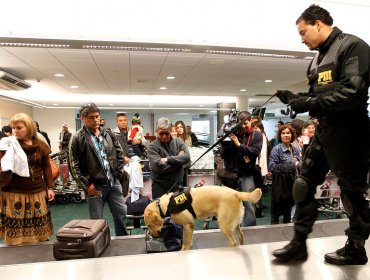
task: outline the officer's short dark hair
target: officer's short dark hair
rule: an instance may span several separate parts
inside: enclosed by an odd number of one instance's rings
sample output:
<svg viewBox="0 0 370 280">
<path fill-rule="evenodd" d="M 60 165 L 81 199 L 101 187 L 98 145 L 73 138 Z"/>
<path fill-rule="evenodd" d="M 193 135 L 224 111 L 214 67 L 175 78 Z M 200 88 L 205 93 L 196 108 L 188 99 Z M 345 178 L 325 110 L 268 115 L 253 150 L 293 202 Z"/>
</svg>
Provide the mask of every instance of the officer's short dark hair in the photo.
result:
<svg viewBox="0 0 370 280">
<path fill-rule="evenodd" d="M 311 5 L 304 11 L 296 21 L 296 24 L 303 20 L 307 23 L 311 25 L 315 24 L 317 20 L 319 20 L 325 24 L 331 26 L 333 23 L 333 19 L 328 11 L 321 7 L 317 5 Z"/>
</svg>

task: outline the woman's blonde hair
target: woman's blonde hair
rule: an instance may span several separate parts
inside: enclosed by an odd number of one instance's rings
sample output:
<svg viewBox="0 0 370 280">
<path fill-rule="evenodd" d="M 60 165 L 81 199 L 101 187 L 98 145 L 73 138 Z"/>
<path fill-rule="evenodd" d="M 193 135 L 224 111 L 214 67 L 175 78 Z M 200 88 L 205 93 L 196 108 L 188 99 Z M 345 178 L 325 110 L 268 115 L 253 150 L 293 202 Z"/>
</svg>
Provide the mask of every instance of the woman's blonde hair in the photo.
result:
<svg viewBox="0 0 370 280">
<path fill-rule="evenodd" d="M 11 118 L 10 122 L 11 126 L 14 126 L 14 124 L 20 122 L 24 123 L 27 129 L 27 138 L 31 139 L 33 138 L 37 138 L 37 131 L 36 126 L 32 118 L 28 115 L 24 113 L 18 113 Z"/>
</svg>

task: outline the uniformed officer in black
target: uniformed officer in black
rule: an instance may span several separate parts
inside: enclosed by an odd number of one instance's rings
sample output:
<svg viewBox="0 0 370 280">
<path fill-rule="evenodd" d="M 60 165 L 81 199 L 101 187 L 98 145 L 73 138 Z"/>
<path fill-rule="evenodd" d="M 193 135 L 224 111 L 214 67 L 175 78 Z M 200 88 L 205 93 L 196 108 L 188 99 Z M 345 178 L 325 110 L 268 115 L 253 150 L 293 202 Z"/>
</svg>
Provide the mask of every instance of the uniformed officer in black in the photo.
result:
<svg viewBox="0 0 370 280">
<path fill-rule="evenodd" d="M 289 91 L 278 91 L 277 95 L 284 104 L 288 104 L 295 113 L 309 112 L 310 116 L 317 117 L 319 124 L 301 163 L 300 173 L 293 186 L 293 195 L 296 205 L 296 220 L 294 225 L 295 233 L 293 240 L 283 248 L 272 253 L 280 261 L 307 260 L 307 253 L 306 240 L 318 215 L 317 203 L 314 197 L 316 186 L 322 183 L 329 169 L 338 177 L 338 184 L 341 189 L 341 198 L 347 215 L 349 219 L 349 226 L 344 233 L 349 237 L 344 247 L 335 252 L 324 255 L 326 262 L 339 265 L 366 264 L 368 259 L 364 245 L 369 236 L 370 228 L 370 212 L 368 203 L 364 196 L 368 188 L 367 177 L 369 166 L 370 129 L 367 108 L 368 91 L 369 87 L 370 50 L 368 44 L 356 36 L 344 33 L 336 27 L 332 28 L 333 20 L 328 11 L 316 5 L 312 5 L 302 13 L 296 22 L 302 42 L 311 50 L 317 50 L 318 52 L 311 63 L 307 72 L 309 87 L 308 93 L 293 94 Z"/>
</svg>

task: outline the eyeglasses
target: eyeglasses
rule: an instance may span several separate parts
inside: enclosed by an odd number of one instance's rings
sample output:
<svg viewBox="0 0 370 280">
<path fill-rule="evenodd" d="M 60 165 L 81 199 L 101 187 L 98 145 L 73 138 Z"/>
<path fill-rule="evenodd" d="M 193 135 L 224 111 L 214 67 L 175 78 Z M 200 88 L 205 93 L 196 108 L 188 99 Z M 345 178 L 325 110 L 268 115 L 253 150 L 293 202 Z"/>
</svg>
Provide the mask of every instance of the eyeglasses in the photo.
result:
<svg viewBox="0 0 370 280">
<path fill-rule="evenodd" d="M 161 136 L 166 135 L 164 136 L 169 136 L 170 134 L 170 132 L 159 132 L 158 134 Z"/>
</svg>

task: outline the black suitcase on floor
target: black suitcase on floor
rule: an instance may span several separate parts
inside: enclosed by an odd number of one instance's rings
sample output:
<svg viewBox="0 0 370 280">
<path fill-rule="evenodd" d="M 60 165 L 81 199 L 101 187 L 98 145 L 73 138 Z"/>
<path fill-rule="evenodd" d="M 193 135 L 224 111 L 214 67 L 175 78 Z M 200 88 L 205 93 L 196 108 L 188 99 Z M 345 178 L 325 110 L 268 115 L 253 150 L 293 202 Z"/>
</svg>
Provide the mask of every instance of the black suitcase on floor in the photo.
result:
<svg viewBox="0 0 370 280">
<path fill-rule="evenodd" d="M 58 260 L 85 258 L 92 258 L 100 256 L 104 250 L 110 243 L 110 234 L 109 227 L 106 221 L 102 219 L 94 220 L 72 220 L 60 228 L 57 233 L 56 238 L 53 244 L 53 250 L 54 258 Z"/>
</svg>

